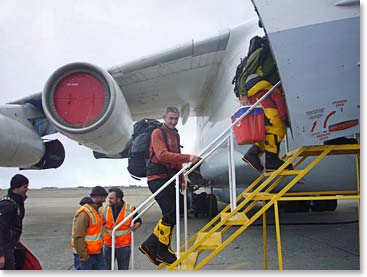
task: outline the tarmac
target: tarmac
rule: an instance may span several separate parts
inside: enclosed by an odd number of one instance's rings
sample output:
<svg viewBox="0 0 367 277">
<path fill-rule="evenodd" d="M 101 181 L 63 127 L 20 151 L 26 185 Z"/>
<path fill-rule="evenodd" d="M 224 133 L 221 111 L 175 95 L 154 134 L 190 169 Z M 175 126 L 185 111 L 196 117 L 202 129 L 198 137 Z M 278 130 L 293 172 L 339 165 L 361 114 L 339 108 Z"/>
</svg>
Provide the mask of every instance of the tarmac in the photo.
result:
<svg viewBox="0 0 367 277">
<path fill-rule="evenodd" d="M 338 208 L 333 212 L 320 212 L 288 213 L 280 211 L 282 253 L 284 270 L 360 270 L 360 240 L 358 218 L 358 202 L 353 200 L 343 200 L 338 202 Z M 69 189 L 50 189 L 30 190 L 26 202 L 26 214 L 23 224 L 23 234 L 20 240 L 38 257 L 44 270 L 73 270 L 73 256 L 70 245 L 72 219 L 82 197 L 89 195 L 91 188 L 71 188 Z M 205 266 L 203 270 L 264 270 L 263 237 L 261 220 L 249 228 Z M 156 204 L 142 216 L 143 224 L 135 233 L 134 258 L 134 270 L 156 270 L 155 266 L 137 249 L 140 244 L 150 234 L 161 215 L 159 208 Z M 268 214 L 267 242 L 268 246 L 268 270 L 278 270 L 277 244 L 272 210 Z M 152 194 L 147 187 L 138 188 L 123 188 L 125 196 L 124 200 L 137 206 Z M 208 218 L 189 216 L 189 238 L 204 226 L 208 222 Z M 171 247 L 175 250 L 175 233 Z M 225 207 L 224 203 L 219 202 L 219 209 Z M 7 191 L 2 190 L 0 196 L 3 196 Z M 184 227 L 181 222 L 181 232 Z"/>
</svg>

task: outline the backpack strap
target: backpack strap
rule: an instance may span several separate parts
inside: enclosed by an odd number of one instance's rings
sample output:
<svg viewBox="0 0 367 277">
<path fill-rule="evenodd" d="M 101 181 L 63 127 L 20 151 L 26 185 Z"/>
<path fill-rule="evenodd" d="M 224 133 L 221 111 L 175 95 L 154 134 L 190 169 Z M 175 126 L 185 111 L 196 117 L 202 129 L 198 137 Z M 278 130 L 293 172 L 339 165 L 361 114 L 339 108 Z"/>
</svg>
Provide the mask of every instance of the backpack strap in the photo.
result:
<svg viewBox="0 0 367 277">
<path fill-rule="evenodd" d="M 159 128 L 161 131 L 162 135 L 167 147 L 168 152 L 169 151 L 169 147 L 168 142 L 167 132 L 165 131 L 163 127 L 159 127 Z M 152 159 L 154 155 L 154 150 L 150 157 L 149 162 L 149 164 Z"/>
<path fill-rule="evenodd" d="M 180 143 L 180 137 L 178 133 L 176 133 L 176 137 L 179 148 L 179 153 L 181 153 L 181 148 L 183 148 L 183 147 Z"/>
<path fill-rule="evenodd" d="M 154 150 L 153 153 L 150 155 L 149 160 L 147 160 L 146 166 L 148 171 L 150 170 L 151 173 L 157 174 L 161 174 L 160 170 L 161 171 L 168 171 L 166 172 L 164 173 L 170 173 L 172 172 L 168 172 L 173 170 L 169 170 L 163 165 L 161 165 L 152 163 L 152 159 L 154 155 Z M 158 128 L 161 130 L 162 135 L 167 147 L 168 152 L 169 150 L 168 139 L 168 135 L 166 130 L 165 130 L 162 126 Z M 179 153 L 181 153 L 180 137 L 179 136 L 178 132 L 176 132 L 176 137 L 178 145 Z M 154 165 L 154 171 L 151 167 L 151 169 L 149 169 L 151 165 Z M 158 166 L 159 168 L 156 167 Z M 160 173 L 157 173 L 158 172 Z"/>
<path fill-rule="evenodd" d="M 168 139 L 166 130 L 162 127 L 158 128 L 161 130 L 163 138 L 166 143 L 167 148 L 169 151 Z M 177 144 L 179 149 L 179 153 L 181 153 L 181 150 L 180 150 L 183 146 L 180 145 L 180 137 L 178 133 L 179 132 L 176 132 L 176 136 Z"/>
<path fill-rule="evenodd" d="M 11 202 L 14 206 L 15 209 L 18 210 L 18 206 L 16 202 L 11 198 L 8 196 L 3 196 L 0 200 L 1 201 L 7 201 Z"/>
<path fill-rule="evenodd" d="M 161 131 L 163 138 L 166 144 L 168 150 L 169 150 L 168 141 L 167 135 L 166 131 L 162 128 L 163 124 L 162 123 L 161 127 L 158 127 Z M 152 160 L 154 155 L 154 150 L 151 155 L 150 154 L 148 161 L 147 159 L 146 167 L 148 168 L 151 163 Z"/>
<path fill-rule="evenodd" d="M 168 151 L 169 149 L 168 140 L 168 136 L 166 130 L 162 127 L 158 128 L 160 129 L 164 140 L 166 144 Z"/>
</svg>

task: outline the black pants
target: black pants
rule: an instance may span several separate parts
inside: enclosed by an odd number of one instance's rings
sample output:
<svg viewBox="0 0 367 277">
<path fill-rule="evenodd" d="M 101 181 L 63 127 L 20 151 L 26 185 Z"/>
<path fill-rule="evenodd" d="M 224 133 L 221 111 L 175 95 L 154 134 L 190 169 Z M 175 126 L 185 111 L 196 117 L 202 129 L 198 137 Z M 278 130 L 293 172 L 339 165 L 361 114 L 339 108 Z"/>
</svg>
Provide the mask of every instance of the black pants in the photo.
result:
<svg viewBox="0 0 367 277">
<path fill-rule="evenodd" d="M 162 217 L 162 219 L 164 223 L 174 225 L 176 224 L 176 199 L 175 182 L 173 182 L 169 185 L 155 197 L 155 199 L 159 205 L 162 212 L 163 219 Z M 148 182 L 148 186 L 151 192 L 153 193 L 157 191 L 160 187 L 166 183 L 169 179 L 159 179 L 151 181 Z"/>
</svg>

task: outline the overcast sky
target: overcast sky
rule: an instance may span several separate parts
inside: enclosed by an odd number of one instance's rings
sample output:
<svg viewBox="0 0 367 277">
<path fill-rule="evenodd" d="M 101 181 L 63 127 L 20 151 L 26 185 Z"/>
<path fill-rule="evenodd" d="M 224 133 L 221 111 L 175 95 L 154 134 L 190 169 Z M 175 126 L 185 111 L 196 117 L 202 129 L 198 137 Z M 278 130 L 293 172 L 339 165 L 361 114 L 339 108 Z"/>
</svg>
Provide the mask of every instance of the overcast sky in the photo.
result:
<svg viewBox="0 0 367 277">
<path fill-rule="evenodd" d="M 1 104 L 41 91 L 47 79 L 53 71 L 66 63 L 80 61 L 92 63 L 107 69 L 115 65 L 135 60 L 139 58 L 165 50 L 192 39 L 199 39 L 215 35 L 220 31 L 241 24 L 255 14 L 250 0 L 202 0 L 190 1 L 154 0 L 149 1 L 111 0 L 107 1 L 87 0 L 68 0 L 58 1 L 36 0 L 23 1 L 17 0 L 0 0 L 0 82 L 1 86 L 0 99 Z M 64 144 L 66 151 L 65 163 L 58 169 L 35 171 L 23 171 L 22 173 L 29 177 L 32 187 L 55 186 L 60 187 L 106 185 L 146 185 L 145 181 L 137 182 L 130 177 L 126 169 L 126 162 L 119 160 L 95 160 L 90 150 L 64 137 L 57 135 Z M 192 137 L 192 129 L 193 119 L 187 125 L 179 128 L 185 153 L 193 152 Z M 16 169 L 0 168 L 0 188 L 7 188 L 12 175 L 20 171 Z"/>
</svg>

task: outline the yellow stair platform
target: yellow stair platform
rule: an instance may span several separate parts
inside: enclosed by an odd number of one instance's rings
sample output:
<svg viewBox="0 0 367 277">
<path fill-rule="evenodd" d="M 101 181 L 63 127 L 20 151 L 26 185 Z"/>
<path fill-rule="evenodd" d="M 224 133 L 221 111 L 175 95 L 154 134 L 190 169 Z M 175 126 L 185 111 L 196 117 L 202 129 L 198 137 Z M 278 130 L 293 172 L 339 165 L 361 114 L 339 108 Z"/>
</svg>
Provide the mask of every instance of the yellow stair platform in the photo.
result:
<svg viewBox="0 0 367 277">
<path fill-rule="evenodd" d="M 245 213 L 241 212 L 237 213 L 231 217 L 226 221 L 226 225 L 242 225 L 246 223 L 249 220 Z M 221 220 L 224 221 L 226 217 L 231 213 L 227 212 L 224 212 L 222 213 L 221 214 Z"/>
<path fill-rule="evenodd" d="M 209 238 L 199 245 L 198 249 L 203 250 L 207 250 L 216 249 L 222 242 L 222 237 L 220 232 L 214 232 Z M 208 232 L 199 232 L 197 236 L 196 241 L 200 241 L 207 233 Z"/>
<path fill-rule="evenodd" d="M 199 252 L 192 252 L 187 258 L 181 262 L 181 270 L 193 270 L 197 260 Z M 183 252 L 180 254 L 182 255 L 185 253 Z"/>
</svg>

